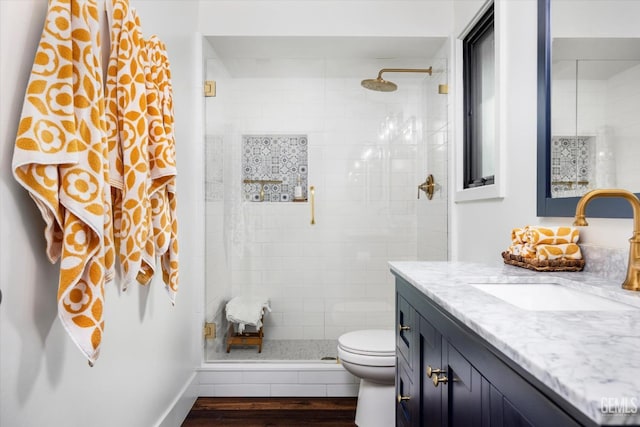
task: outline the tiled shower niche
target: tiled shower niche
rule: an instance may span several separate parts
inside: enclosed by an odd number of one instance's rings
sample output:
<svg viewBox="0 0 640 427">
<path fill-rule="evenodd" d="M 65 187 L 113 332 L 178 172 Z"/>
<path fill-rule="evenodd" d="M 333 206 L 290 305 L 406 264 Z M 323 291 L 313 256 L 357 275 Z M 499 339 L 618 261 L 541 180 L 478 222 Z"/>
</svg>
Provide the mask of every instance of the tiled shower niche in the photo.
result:
<svg viewBox="0 0 640 427">
<path fill-rule="evenodd" d="M 245 201 L 261 202 L 294 202 L 294 191 L 299 179 L 302 189 L 302 201 L 306 200 L 307 196 L 308 166 L 308 140 L 307 135 L 242 135 L 242 173 L 243 197 Z"/>
<path fill-rule="evenodd" d="M 593 138 L 589 136 L 553 136 L 551 150 L 551 192 L 553 197 L 582 196 L 590 187 L 590 181 L 593 177 L 593 165 L 594 161 L 592 152 Z"/>
</svg>

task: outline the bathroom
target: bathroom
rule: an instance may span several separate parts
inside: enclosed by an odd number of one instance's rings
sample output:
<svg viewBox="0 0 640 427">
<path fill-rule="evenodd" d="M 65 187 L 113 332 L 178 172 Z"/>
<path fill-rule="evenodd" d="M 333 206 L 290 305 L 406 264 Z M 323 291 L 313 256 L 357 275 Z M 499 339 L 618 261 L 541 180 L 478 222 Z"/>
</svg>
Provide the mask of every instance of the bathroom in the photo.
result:
<svg viewBox="0 0 640 427">
<path fill-rule="evenodd" d="M 23 96 L 46 11 L 46 2 L 39 0 L 1 0 L 1 79 L 2 185 L 0 189 L 0 285 L 3 295 L 0 311 L 0 425 L 69 425 L 68 420 L 104 420 L 103 425 L 178 425 L 195 398 L 213 387 L 212 379 L 227 376 L 228 385 L 242 386 L 242 377 L 230 367 L 208 369 L 207 347 L 213 344 L 202 339 L 202 324 L 216 319 L 212 307 L 228 296 L 226 288 L 218 295 L 208 292 L 209 274 L 207 243 L 211 240 L 205 189 L 206 177 L 204 161 L 210 103 L 228 101 L 230 85 L 222 76 L 207 76 L 206 38 L 269 37 L 307 37 L 439 39 L 441 44 L 415 68 L 434 66 L 434 76 L 386 75 L 402 89 L 412 87 L 420 90 L 402 117 L 429 118 L 429 110 L 417 108 L 419 98 L 443 108 L 448 127 L 445 135 L 447 172 L 437 182 L 440 186 L 431 205 L 423 196 L 416 200 L 416 188 L 435 165 L 428 165 L 427 147 L 416 143 L 401 146 L 415 151 L 415 162 L 398 178 L 378 184 L 347 185 L 333 180 L 324 162 L 343 154 L 342 161 L 356 161 L 365 146 L 383 152 L 390 147 L 375 140 L 386 115 L 377 116 L 379 110 L 392 111 L 382 93 L 364 92 L 358 80 L 373 78 L 382 67 L 405 67 L 388 59 L 337 77 L 344 97 L 364 95 L 383 108 L 344 111 L 344 122 L 369 120 L 372 134 L 334 140 L 310 120 L 297 123 L 253 124 L 256 134 L 309 134 L 309 185 L 316 185 L 316 225 L 310 226 L 310 203 L 285 205 L 252 203 L 241 218 L 251 228 L 265 225 L 267 216 L 290 218 L 297 232 L 288 237 L 313 238 L 305 233 L 324 233 L 338 218 L 355 227 L 357 218 L 349 217 L 355 199 L 364 210 L 366 200 L 394 201 L 397 194 L 409 213 L 395 212 L 377 219 L 386 230 L 408 239 L 408 245 L 367 245 L 360 272 L 372 266 L 384 277 L 370 290 L 361 284 L 344 285 L 343 292 L 391 294 L 392 278 L 381 259 L 390 255 L 409 260 L 440 256 L 450 260 L 497 263 L 509 240 L 510 228 L 524 224 L 562 225 L 567 219 L 536 216 L 537 96 L 537 43 L 536 0 L 495 0 L 498 78 L 498 133 L 501 177 L 497 196 L 470 201 L 456 199 L 456 136 L 461 132 L 456 85 L 458 51 L 454 43 L 484 2 L 480 1 L 260 1 L 162 1 L 130 0 L 138 11 L 146 32 L 159 34 L 168 45 L 175 99 L 181 253 L 181 288 L 174 307 L 170 307 L 160 287 L 132 287 L 124 293 L 114 287 L 106 289 L 105 315 L 108 321 L 101 360 L 90 369 L 56 320 L 55 287 L 50 280 L 59 270 L 46 260 L 41 232 L 42 221 L 30 198 L 12 177 L 10 165 Z M 627 253 L 631 219 L 593 219 L 582 233 L 582 242 Z M 219 245 L 248 241 L 247 236 L 225 235 L 224 220 L 236 220 L 231 205 L 218 206 Z M 313 253 L 300 240 L 292 247 L 301 251 L 293 266 L 305 274 L 327 264 L 313 264 Z M 234 267 L 250 272 L 265 260 L 243 258 L 217 261 L 222 276 Z M 428 210 L 444 199 L 445 224 L 429 231 Z M 217 79 L 219 99 L 202 97 L 202 79 Z M 434 255 L 428 240 L 445 228 L 447 234 Z M 334 364 L 325 364 L 309 375 L 330 377 Z M 393 302 L 387 301 L 379 317 L 392 321 Z M 347 281 L 345 276 L 327 272 L 323 280 Z M 326 335 L 326 325 L 322 335 L 307 331 L 314 338 L 336 337 L 340 329 Z M 440 83 L 449 84 L 449 96 L 437 92 Z M 375 170 L 367 176 L 374 181 L 384 179 Z M 356 255 L 362 248 L 355 244 L 345 249 Z M 310 288 L 324 288 L 329 284 L 309 282 Z M 353 386 L 341 388 L 343 393 L 353 393 Z M 302 80 L 290 77 L 292 84 L 302 85 Z M 422 141 L 426 141 L 428 129 L 423 127 Z M 323 91 L 323 97 L 340 95 Z M 358 144 L 353 152 L 348 143 Z M 232 160 L 230 151 L 223 160 Z"/>
</svg>

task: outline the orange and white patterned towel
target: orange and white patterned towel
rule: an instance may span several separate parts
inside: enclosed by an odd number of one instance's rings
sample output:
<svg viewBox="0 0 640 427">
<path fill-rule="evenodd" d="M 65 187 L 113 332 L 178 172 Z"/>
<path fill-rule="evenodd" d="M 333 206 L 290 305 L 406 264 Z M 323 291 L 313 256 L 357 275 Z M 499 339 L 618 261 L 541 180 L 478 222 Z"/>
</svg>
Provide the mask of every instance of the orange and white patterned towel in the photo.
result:
<svg viewBox="0 0 640 427">
<path fill-rule="evenodd" d="M 527 229 L 527 227 L 523 227 L 525 228 L 516 228 L 512 229 L 511 236 L 512 241 L 513 245 L 517 245 L 522 244 L 525 242 L 525 233 Z"/>
<path fill-rule="evenodd" d="M 521 256 L 525 258 L 536 258 L 536 247 L 525 244 L 515 244 L 509 246 L 508 251 L 510 254 Z"/>
<path fill-rule="evenodd" d="M 60 272 L 58 290 L 58 315 L 69 336 L 93 365 L 99 354 L 104 325 L 103 314 L 105 278 L 113 264 L 113 250 L 111 246 L 110 198 L 108 196 L 105 128 L 98 12 L 95 0 L 50 0 L 45 22 L 28 85 L 17 135 L 12 165 L 15 179 L 27 189 L 41 212 L 46 224 L 47 254 L 52 263 L 60 259 Z"/>
<path fill-rule="evenodd" d="M 176 186 L 176 177 L 177 173 L 174 131 L 174 117 L 170 67 L 165 45 L 156 36 L 152 36 L 147 42 L 147 46 L 152 73 L 152 80 L 158 95 L 158 105 L 162 119 L 161 126 L 156 126 L 150 139 L 151 192 L 153 236 L 156 255 L 160 257 L 163 279 L 171 302 L 175 304 L 175 298 L 178 287 L 178 232 Z"/>
<path fill-rule="evenodd" d="M 145 43 L 133 12 L 126 0 L 106 0 L 106 7 L 111 29 L 110 36 L 111 48 L 107 72 L 106 88 L 107 118 L 107 135 L 109 143 L 110 181 L 112 186 L 115 246 L 119 257 L 124 290 L 135 280 L 139 272 L 144 268 L 143 255 L 151 228 L 150 219 L 150 202 L 148 194 L 148 177 L 149 173 L 146 80 L 144 66 L 146 51 Z"/>
<path fill-rule="evenodd" d="M 553 260 L 564 259 L 577 260 L 582 259 L 582 256 L 580 248 L 576 243 L 568 243 L 566 244 L 549 245 L 545 244 L 537 245 L 536 258 L 539 260 Z"/>
<path fill-rule="evenodd" d="M 165 283 L 172 303 L 174 303 L 178 284 L 178 252 L 175 186 L 176 169 L 173 124 L 173 105 L 169 63 L 164 44 L 154 35 L 148 41 L 142 38 L 140 21 L 134 9 L 128 7 L 126 1 L 116 1 L 111 2 L 114 17 L 129 17 L 120 24 L 113 22 L 112 41 L 124 36 L 124 40 L 135 39 L 134 50 L 124 53 L 130 62 L 130 69 L 141 71 L 137 78 L 129 79 L 137 83 L 132 91 L 139 94 L 142 87 L 140 83 L 144 82 L 145 94 L 145 105 L 144 123 L 139 117 L 138 126 L 147 125 L 146 134 L 138 133 L 137 137 L 147 148 L 146 197 L 140 197 L 140 220 L 138 236 L 145 241 L 127 237 L 127 233 L 132 234 L 123 226 L 122 217 L 127 205 L 124 200 L 128 183 L 135 182 L 142 185 L 143 166 L 135 167 L 137 175 L 134 179 L 125 179 L 125 169 L 128 161 L 126 148 L 120 148 L 117 138 L 122 134 L 116 131 L 123 118 L 129 117 L 122 109 L 123 104 L 118 98 L 121 79 L 108 80 L 108 89 L 115 97 L 109 96 L 109 101 L 115 100 L 110 111 L 110 124 L 113 129 L 114 141 L 111 145 L 112 173 L 123 178 L 117 185 L 122 191 L 114 191 L 114 202 L 120 251 L 120 257 L 125 278 L 125 286 L 135 278 L 141 284 L 149 284 L 156 270 L 156 257 L 159 257 Z M 109 68 L 109 77 L 116 76 L 126 70 L 122 60 L 112 61 L 118 68 Z M 112 59 L 122 55 L 122 47 L 118 52 Z M 132 31 L 134 36 L 126 35 L 127 31 Z"/>
<path fill-rule="evenodd" d="M 141 284 L 146 285 L 151 281 L 156 271 L 154 235 L 153 212 L 152 188 L 153 182 L 151 178 L 151 174 L 154 150 L 153 146 L 157 144 L 157 140 L 163 137 L 164 131 L 161 111 L 159 107 L 158 94 L 158 89 L 153 77 L 152 66 L 150 58 L 150 54 L 147 41 L 143 39 L 141 42 L 140 63 L 143 68 L 143 72 L 145 77 L 146 115 L 146 121 L 148 128 L 148 154 L 147 152 L 149 165 L 147 176 L 147 191 L 149 206 L 146 212 L 147 239 L 141 254 L 143 261 L 135 279 Z M 140 19 L 135 9 L 130 9 L 137 27 L 141 28 Z"/>
<path fill-rule="evenodd" d="M 507 250 L 508 252 L 514 255 L 518 255 L 518 256 L 522 255 L 522 252 L 523 244 L 513 244 L 509 246 Z"/>
<path fill-rule="evenodd" d="M 525 242 L 531 245 L 552 244 L 558 244 L 577 243 L 579 239 L 579 230 L 574 227 L 551 227 L 527 226 L 525 233 Z"/>
</svg>

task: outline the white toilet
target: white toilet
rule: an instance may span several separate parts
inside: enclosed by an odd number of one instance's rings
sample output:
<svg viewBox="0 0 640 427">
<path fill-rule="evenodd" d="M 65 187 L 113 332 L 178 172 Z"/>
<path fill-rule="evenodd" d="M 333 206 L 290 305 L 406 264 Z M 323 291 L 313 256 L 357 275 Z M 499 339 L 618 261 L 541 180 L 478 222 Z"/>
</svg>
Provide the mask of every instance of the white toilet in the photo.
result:
<svg viewBox="0 0 640 427">
<path fill-rule="evenodd" d="M 339 359 L 345 369 L 353 375 L 361 379 L 357 404 L 355 423 L 360 427 L 387 427 L 395 425 L 395 334 L 393 330 L 360 330 L 343 334 L 339 337 L 337 350 Z"/>
</svg>

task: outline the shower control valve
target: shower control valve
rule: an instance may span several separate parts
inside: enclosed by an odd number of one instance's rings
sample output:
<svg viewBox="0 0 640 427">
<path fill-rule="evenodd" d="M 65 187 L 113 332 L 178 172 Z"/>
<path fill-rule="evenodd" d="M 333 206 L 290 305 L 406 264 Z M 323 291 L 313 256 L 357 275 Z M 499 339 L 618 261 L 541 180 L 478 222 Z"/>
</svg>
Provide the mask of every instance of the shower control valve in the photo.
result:
<svg viewBox="0 0 640 427">
<path fill-rule="evenodd" d="M 432 200 L 435 190 L 435 182 L 434 178 L 432 174 L 429 174 L 426 179 L 424 183 L 418 185 L 418 193 L 417 197 L 419 200 L 420 196 L 420 190 L 424 191 L 427 196 L 428 200 Z"/>
</svg>

